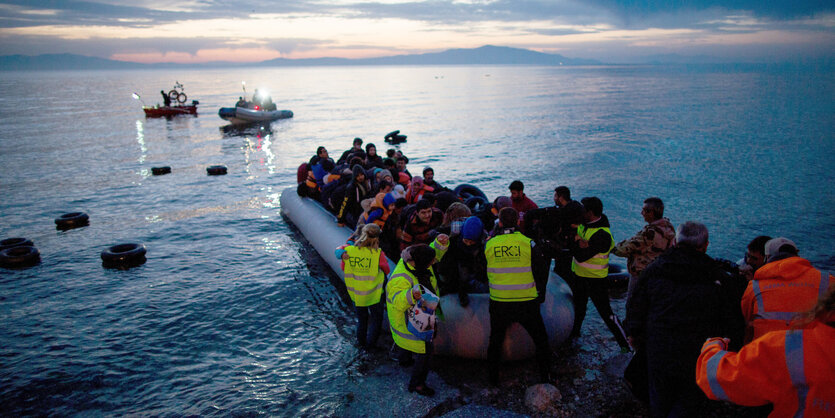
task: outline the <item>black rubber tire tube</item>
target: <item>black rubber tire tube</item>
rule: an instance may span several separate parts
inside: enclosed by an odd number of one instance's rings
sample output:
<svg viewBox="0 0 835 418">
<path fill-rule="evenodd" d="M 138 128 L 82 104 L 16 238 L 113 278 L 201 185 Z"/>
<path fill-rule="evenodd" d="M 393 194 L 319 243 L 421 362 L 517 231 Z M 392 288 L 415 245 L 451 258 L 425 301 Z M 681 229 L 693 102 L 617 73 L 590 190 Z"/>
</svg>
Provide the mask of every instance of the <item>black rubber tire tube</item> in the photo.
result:
<svg viewBox="0 0 835 418">
<path fill-rule="evenodd" d="M 0 266 L 7 268 L 21 268 L 34 266 L 40 262 L 40 258 L 39 251 L 34 246 L 28 245 L 30 246 L 17 246 L 5 249 L 0 252 Z"/>
<path fill-rule="evenodd" d="M 89 217 L 86 213 L 80 212 L 72 212 L 70 213 L 66 213 L 60 216 L 54 220 L 57 229 L 62 230 L 67 230 L 71 229 L 85 226 L 89 225 Z"/>
<path fill-rule="evenodd" d="M 162 175 L 166 174 L 171 173 L 171 167 L 169 166 L 163 166 L 161 167 L 153 167 L 152 166 L 151 171 L 153 175 Z"/>
<path fill-rule="evenodd" d="M 107 268 L 128 268 L 140 265 L 146 262 L 146 249 L 144 245 L 135 243 L 125 243 L 112 246 L 101 252 L 102 265 Z"/>
<path fill-rule="evenodd" d="M 207 174 L 210 175 L 223 175 L 227 174 L 227 167 L 222 165 L 213 165 L 215 166 L 210 166 L 206 168 Z"/>
<path fill-rule="evenodd" d="M 16 238 L 11 238 L 0 240 L 0 251 L 9 248 L 20 246 L 34 246 L 32 241 L 28 239 L 20 237 L 14 237 Z"/>
</svg>

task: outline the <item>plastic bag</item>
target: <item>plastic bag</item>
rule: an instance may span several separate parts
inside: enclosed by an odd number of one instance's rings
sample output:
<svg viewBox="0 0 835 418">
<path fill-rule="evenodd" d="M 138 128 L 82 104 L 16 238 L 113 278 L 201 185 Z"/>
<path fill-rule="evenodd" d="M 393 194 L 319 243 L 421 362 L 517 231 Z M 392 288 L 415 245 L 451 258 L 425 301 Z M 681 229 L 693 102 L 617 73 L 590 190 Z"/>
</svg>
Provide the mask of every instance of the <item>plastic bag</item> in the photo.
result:
<svg viewBox="0 0 835 418">
<path fill-rule="evenodd" d="M 420 290 L 422 294 L 421 298 L 405 312 L 407 328 L 411 334 L 424 341 L 430 342 L 434 335 L 436 318 L 435 311 L 439 302 L 439 298 L 424 287 L 418 284 L 412 290 Z"/>
</svg>

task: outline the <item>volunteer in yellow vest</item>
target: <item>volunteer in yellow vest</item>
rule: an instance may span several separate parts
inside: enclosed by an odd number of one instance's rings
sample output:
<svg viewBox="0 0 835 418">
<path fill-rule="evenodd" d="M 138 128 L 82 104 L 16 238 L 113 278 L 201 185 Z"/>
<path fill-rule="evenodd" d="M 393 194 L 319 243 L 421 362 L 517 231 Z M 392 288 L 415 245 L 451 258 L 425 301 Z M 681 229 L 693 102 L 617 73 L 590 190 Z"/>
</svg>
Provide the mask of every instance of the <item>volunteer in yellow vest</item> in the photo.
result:
<svg viewBox="0 0 835 418">
<path fill-rule="evenodd" d="M 490 319 L 490 334 L 488 350 L 488 365 L 489 383 L 495 387 L 499 383 L 499 367 L 507 328 L 513 323 L 519 323 L 528 333 L 535 343 L 537 363 L 542 383 L 549 382 L 549 372 L 550 350 L 546 331 L 540 310 L 540 304 L 544 298 L 549 265 L 540 270 L 533 268 L 534 261 L 545 263 L 533 241 L 517 230 L 519 215 L 513 207 L 504 207 L 499 212 L 497 235 L 487 241 L 485 251 L 490 299 L 489 307 Z M 539 272 L 544 272 L 544 280 L 539 280 L 541 291 L 537 291 L 537 281 L 534 276 L 534 270 L 537 270 L 537 278 L 543 275 Z"/>
<path fill-rule="evenodd" d="M 382 323 L 383 305 L 381 298 L 385 277 L 389 272 L 388 261 L 379 248 L 380 227 L 375 224 L 363 225 L 359 237 L 354 244 L 345 246 L 344 251 L 337 249 L 337 254 L 343 261 L 343 268 L 346 288 L 350 297 L 354 304 L 358 320 L 357 335 L 358 344 L 363 349 L 374 349 L 379 336 Z"/>
<path fill-rule="evenodd" d="M 615 337 L 623 352 L 630 350 L 624 330 L 617 316 L 611 309 L 608 293 L 608 274 L 609 254 L 614 247 L 615 243 L 610 231 L 608 218 L 603 213 L 603 205 L 600 199 L 596 197 L 587 197 L 582 199 L 584 223 L 578 227 L 574 245 L 572 249 L 573 257 L 571 268 L 575 277 L 572 289 L 575 313 L 574 324 L 570 338 L 579 337 L 582 324 L 586 314 L 588 300 L 590 297 L 598 312 Z"/>
<path fill-rule="evenodd" d="M 424 396 L 434 396 L 434 390 L 426 385 L 426 378 L 428 374 L 432 352 L 432 342 L 425 342 L 409 332 L 405 317 L 406 311 L 420 299 L 422 294 L 421 290 L 416 290 L 415 286 L 419 284 L 435 295 L 439 295 L 439 288 L 431 266 L 442 258 L 448 248 L 449 238 L 446 234 L 440 234 L 431 245 L 419 244 L 408 247 L 402 252 L 400 260 L 392 273 L 386 286 L 388 318 L 393 339 L 399 350 L 400 365 L 406 367 L 414 362 L 414 366 L 408 386 L 409 392 L 416 392 Z M 412 353 L 417 353 L 416 361 L 412 359 Z"/>
</svg>

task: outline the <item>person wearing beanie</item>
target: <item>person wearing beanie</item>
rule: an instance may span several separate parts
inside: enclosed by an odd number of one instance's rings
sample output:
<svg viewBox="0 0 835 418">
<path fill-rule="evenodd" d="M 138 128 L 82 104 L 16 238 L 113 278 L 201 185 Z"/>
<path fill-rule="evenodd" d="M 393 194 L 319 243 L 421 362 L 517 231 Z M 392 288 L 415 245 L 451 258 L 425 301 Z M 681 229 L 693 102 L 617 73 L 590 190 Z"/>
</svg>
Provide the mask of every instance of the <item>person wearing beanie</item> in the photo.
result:
<svg viewBox="0 0 835 418">
<path fill-rule="evenodd" d="M 362 220 L 364 224 L 374 223 L 381 227 L 384 227 L 385 223 L 395 206 L 396 198 L 390 193 L 378 193 L 375 197 L 374 201 L 370 206 L 368 211 L 362 214 Z"/>
<path fill-rule="evenodd" d="M 400 235 L 401 249 L 404 249 L 409 246 L 422 243 L 427 244 L 431 241 L 430 235 L 430 231 L 442 224 L 444 214 L 438 209 L 433 207 L 431 202 L 426 199 L 416 202 L 414 212 L 409 215 L 403 227 Z"/>
<path fill-rule="evenodd" d="M 786 237 L 778 237 L 767 241 L 765 245 L 766 263 L 755 271 L 753 280 L 749 282 L 742 299 L 742 312 L 747 324 L 745 343 L 762 336 L 771 331 L 784 331 L 789 329 L 791 321 L 795 315 L 810 310 L 819 298 L 835 280 L 832 275 L 814 268 L 808 260 L 800 257 L 797 245 Z"/>
<path fill-rule="evenodd" d="M 465 307 L 469 305 L 469 293 L 488 293 L 486 270 L 487 264 L 484 252 L 484 243 L 487 235 L 479 218 L 475 216 L 465 218 L 459 234 L 451 236 L 448 253 L 439 264 L 438 270 L 442 278 L 441 289 L 442 294 L 457 293 L 460 306 Z"/>
<path fill-rule="evenodd" d="M 344 197 L 337 213 L 337 222 L 340 227 L 347 225 L 354 229 L 359 218 L 363 211 L 361 204 L 362 200 L 370 197 L 371 189 L 370 182 L 366 175 L 365 171 L 361 165 L 357 164 L 352 167 L 352 179 L 346 188 Z"/>
</svg>

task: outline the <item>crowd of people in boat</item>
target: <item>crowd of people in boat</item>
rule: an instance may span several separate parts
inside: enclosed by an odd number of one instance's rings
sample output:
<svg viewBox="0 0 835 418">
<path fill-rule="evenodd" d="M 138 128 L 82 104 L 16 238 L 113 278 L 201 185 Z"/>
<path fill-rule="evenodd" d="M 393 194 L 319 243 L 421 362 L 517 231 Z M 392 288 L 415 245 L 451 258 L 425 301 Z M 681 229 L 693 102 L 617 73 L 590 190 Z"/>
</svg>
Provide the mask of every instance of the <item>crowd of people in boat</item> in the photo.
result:
<svg viewBox="0 0 835 418">
<path fill-rule="evenodd" d="M 371 143 L 362 148 L 362 139 L 358 138 L 335 162 L 323 146 L 299 171 L 298 195 L 316 199 L 337 216 L 337 223 L 356 229 L 349 242 L 335 251 L 344 261 L 346 287 L 358 310 L 358 345 L 372 350 L 379 336 L 383 309 L 387 311 L 394 343 L 400 348 L 400 365 L 414 365 L 408 389 L 429 397 L 435 392 L 425 384 L 433 344 L 418 337 L 404 316 L 427 295 L 455 293 L 461 306 L 467 307 L 470 293 L 489 293 L 491 334 L 488 352 L 488 382 L 498 384 L 501 341 L 509 324 L 521 323 L 537 345 L 537 362 L 542 382 L 550 381 L 550 354 L 539 308 L 551 267 L 572 288 L 575 316 L 569 340 L 579 337 L 589 298 L 624 352 L 636 352 L 627 370 L 634 394 L 648 403 L 651 416 L 697 416 L 707 398 L 751 406 L 762 405 L 773 416 L 833 416 L 835 409 L 835 315 L 835 280 L 800 256 L 798 245 L 785 237 L 758 236 L 748 244 L 744 259 L 736 263 L 707 256 L 708 229 L 700 222 L 686 221 L 676 228 L 664 215 L 664 202 L 655 196 L 645 199 L 640 213 L 647 224 L 631 238 L 615 243 L 601 199 L 591 196 L 573 201 L 568 186 L 555 187 L 554 206 L 540 208 L 525 195 L 522 181 L 511 182 L 508 195 L 486 202 L 483 197 L 457 193 L 436 181 L 431 166 L 415 177 L 407 170 L 408 158 L 392 148 L 382 158 Z M 625 320 L 622 324 L 610 306 L 607 277 L 609 254 L 626 257 L 629 274 Z M 398 264 L 391 272 L 386 257 Z"/>
<path fill-rule="evenodd" d="M 236 102 L 235 107 L 268 111 L 275 111 L 277 108 L 270 95 L 256 89 L 253 94 L 251 101 L 246 101 L 244 97 L 240 96 L 238 101 Z"/>
</svg>

